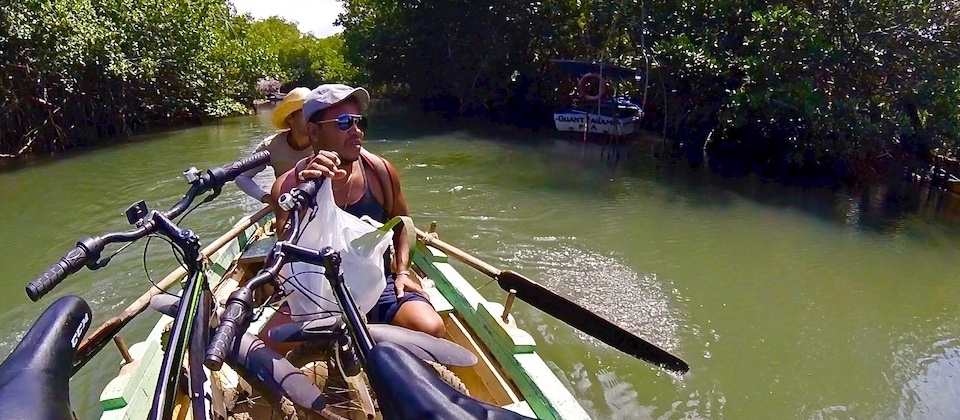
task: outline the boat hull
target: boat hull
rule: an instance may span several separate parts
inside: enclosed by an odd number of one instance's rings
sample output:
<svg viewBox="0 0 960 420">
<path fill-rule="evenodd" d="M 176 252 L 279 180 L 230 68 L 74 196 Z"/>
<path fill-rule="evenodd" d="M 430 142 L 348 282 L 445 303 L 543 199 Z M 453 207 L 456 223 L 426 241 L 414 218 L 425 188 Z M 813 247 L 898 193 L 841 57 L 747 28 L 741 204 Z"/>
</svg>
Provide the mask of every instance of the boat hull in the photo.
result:
<svg viewBox="0 0 960 420">
<path fill-rule="evenodd" d="M 574 397 L 536 352 L 537 343 L 528 333 L 517 327 L 512 315 L 502 320 L 503 305 L 485 300 L 449 263 L 442 252 L 418 241 L 413 251 L 413 271 L 447 326 L 446 338 L 472 351 L 480 361 L 476 366 L 462 368 L 450 367 L 474 398 L 533 417 L 544 419 L 586 419 L 590 418 Z M 130 352 L 136 360 L 123 366 L 120 373 L 101 394 L 102 419 L 141 419 L 150 410 L 151 398 L 159 373 L 164 329 L 173 320 L 164 314 L 145 340 L 132 346 Z M 250 227 L 211 257 L 212 266 L 208 274 L 217 302 L 222 305 L 230 293 L 254 275 L 263 266 L 263 257 L 277 238 L 264 233 L 263 224 L 273 217 L 269 216 Z M 252 387 L 230 369 L 227 364 L 211 378 L 214 411 L 228 419 L 241 403 L 238 399 L 245 392 L 252 392 Z M 257 334 L 274 311 L 269 307 L 263 316 L 249 328 L 250 332 Z M 180 395 L 178 417 L 189 416 L 189 399 Z"/>
<path fill-rule="evenodd" d="M 559 112 L 554 113 L 554 122 L 557 130 L 563 132 L 572 132 L 598 134 L 618 136 L 624 136 L 632 134 L 637 131 L 637 126 L 641 117 L 637 116 L 614 117 L 574 110 Z"/>
</svg>

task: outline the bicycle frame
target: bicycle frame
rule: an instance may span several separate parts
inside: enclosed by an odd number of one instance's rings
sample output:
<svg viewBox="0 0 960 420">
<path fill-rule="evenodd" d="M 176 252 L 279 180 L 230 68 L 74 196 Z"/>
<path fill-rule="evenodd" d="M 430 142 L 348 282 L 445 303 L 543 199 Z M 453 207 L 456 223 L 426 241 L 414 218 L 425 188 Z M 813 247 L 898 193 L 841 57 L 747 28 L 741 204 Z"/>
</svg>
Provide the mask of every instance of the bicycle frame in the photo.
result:
<svg viewBox="0 0 960 420">
<path fill-rule="evenodd" d="M 271 262 L 243 287 L 232 293 L 226 304 L 226 309 L 221 319 L 221 324 L 211 342 L 211 351 L 208 351 L 206 360 L 214 370 L 218 369 L 228 353 L 234 349 L 235 332 L 243 333 L 249 324 L 251 314 L 253 290 L 268 282 L 274 281 L 282 266 L 291 262 L 302 262 L 324 267 L 324 275 L 331 284 L 334 296 L 341 311 L 347 332 L 358 350 L 358 356 L 361 366 L 365 366 L 367 354 L 373 348 L 374 340 L 366 326 L 364 315 L 359 312 L 340 272 L 340 254 L 329 246 L 318 250 L 302 247 L 286 241 L 279 241 L 273 247 Z"/>
<path fill-rule="evenodd" d="M 205 351 L 207 343 L 212 295 L 208 287 L 207 276 L 200 271 L 191 270 L 182 298 L 183 304 L 179 305 L 164 354 L 152 404 L 150 419 L 167 419 L 171 417 L 180 378 L 180 368 L 188 348 L 192 354 Z M 211 408 L 203 392 L 208 388 L 209 376 L 199 357 L 191 357 L 188 362 L 190 366 L 189 391 L 194 418 L 208 418 Z"/>
<path fill-rule="evenodd" d="M 204 202 L 210 201 L 219 195 L 223 186 L 244 172 L 269 161 L 269 151 L 261 151 L 224 166 L 209 168 L 205 174 L 192 167 L 183 172 L 183 176 L 191 186 L 185 195 L 167 212 L 149 211 L 142 200 L 126 210 L 127 221 L 137 226 L 130 231 L 110 233 L 102 236 L 84 238 L 57 262 L 28 284 L 25 290 L 31 300 L 36 301 L 53 289 L 68 276 L 85 266 L 94 271 L 107 265 L 112 256 L 100 261 L 100 255 L 106 245 L 119 242 L 129 243 L 152 234 L 161 233 L 183 252 L 188 275 L 182 295 L 186 300 L 178 309 L 163 358 L 150 415 L 151 419 L 170 419 L 180 378 L 180 367 L 189 346 L 192 355 L 202 354 L 207 346 L 212 297 L 207 279 L 203 272 L 199 238 L 190 229 L 182 229 L 171 220 L 184 212 L 198 195 L 211 192 Z M 209 390 L 208 375 L 199 357 L 190 357 L 190 397 L 194 418 L 210 418 L 211 407 L 203 392 Z M 106 343 L 105 339 L 84 354 L 78 354 L 73 365 L 74 373 L 94 356 Z"/>
<path fill-rule="evenodd" d="M 178 308 L 164 353 L 149 419 L 170 419 L 172 412 L 180 379 L 180 368 L 188 348 L 193 355 L 206 349 L 207 343 L 212 297 L 207 278 L 202 269 L 199 238 L 190 229 L 182 229 L 160 212 L 152 211 L 139 224 L 153 223 L 159 231 L 169 238 L 183 251 L 188 272 L 181 299 L 182 303 Z M 199 357 L 191 357 L 189 361 L 190 365 L 189 392 L 194 418 L 210 418 L 211 407 L 204 395 L 204 390 L 209 388 L 208 377 Z"/>
</svg>

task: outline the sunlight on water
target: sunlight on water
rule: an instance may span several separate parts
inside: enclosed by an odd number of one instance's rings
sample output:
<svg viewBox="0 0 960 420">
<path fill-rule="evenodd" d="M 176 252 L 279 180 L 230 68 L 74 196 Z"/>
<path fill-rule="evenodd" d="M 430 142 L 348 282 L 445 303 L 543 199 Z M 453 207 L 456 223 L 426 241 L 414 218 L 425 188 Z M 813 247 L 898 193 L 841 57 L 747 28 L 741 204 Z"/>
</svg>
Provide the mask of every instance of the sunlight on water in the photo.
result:
<svg viewBox="0 0 960 420">
<path fill-rule="evenodd" d="M 622 264 L 614 258 L 584 251 L 561 244 L 542 244 L 538 246 L 527 245 L 509 246 L 502 251 L 511 256 L 503 258 L 508 264 L 535 270 L 540 273 L 538 277 L 544 286 L 566 296 L 582 306 L 642 337 L 669 351 L 675 351 L 679 345 L 678 327 L 682 322 L 680 316 L 671 303 L 672 299 L 664 291 L 655 274 L 641 274 Z"/>
<path fill-rule="evenodd" d="M 900 402 L 896 410 L 896 417 L 905 419 L 924 418 L 960 419 L 960 340 L 952 337 L 937 342 L 917 359 L 905 355 L 897 359 L 898 368 L 902 375 L 908 376 L 901 389 Z"/>
<path fill-rule="evenodd" d="M 624 264 L 616 257 L 578 249 L 574 237 L 533 237 L 531 243 L 502 245 L 496 253 L 504 264 L 534 276 L 541 284 L 664 349 L 684 357 L 681 331 L 690 330 L 688 339 L 702 340 L 706 346 L 720 338 L 712 330 L 706 340 L 698 327 L 683 326 L 688 320 L 682 308 L 685 299 L 655 274 L 638 272 Z M 559 349 L 572 345 L 588 345 L 597 349 L 586 353 L 586 358 L 572 353 L 557 361 L 547 363 L 593 417 L 598 419 L 709 418 L 721 414 L 726 399 L 720 392 L 712 391 L 703 396 L 699 390 L 691 391 L 684 400 L 671 402 L 668 407 L 662 402 L 651 405 L 650 395 L 646 395 L 634 384 L 647 382 L 652 378 L 666 379 L 683 389 L 683 377 L 631 359 L 588 335 L 557 323 L 537 310 L 524 312 L 520 324 L 548 349 Z M 625 366 L 635 366 L 641 369 L 632 369 Z"/>
</svg>

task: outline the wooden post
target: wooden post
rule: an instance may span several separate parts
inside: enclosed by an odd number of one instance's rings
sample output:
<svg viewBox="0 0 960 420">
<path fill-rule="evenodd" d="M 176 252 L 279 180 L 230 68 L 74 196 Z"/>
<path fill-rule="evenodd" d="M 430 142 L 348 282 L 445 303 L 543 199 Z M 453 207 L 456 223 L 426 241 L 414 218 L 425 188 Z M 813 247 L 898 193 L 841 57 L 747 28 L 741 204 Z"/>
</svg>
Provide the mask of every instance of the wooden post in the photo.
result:
<svg viewBox="0 0 960 420">
<path fill-rule="evenodd" d="M 510 312 L 516 296 L 516 289 L 510 289 L 505 303 L 503 312 L 501 317 L 504 323 L 508 322 Z"/>
<path fill-rule="evenodd" d="M 123 339 L 119 336 L 114 336 L 113 339 L 118 348 L 121 355 L 126 363 L 130 363 L 134 361 L 134 360 L 130 354 L 128 348 Z"/>
</svg>

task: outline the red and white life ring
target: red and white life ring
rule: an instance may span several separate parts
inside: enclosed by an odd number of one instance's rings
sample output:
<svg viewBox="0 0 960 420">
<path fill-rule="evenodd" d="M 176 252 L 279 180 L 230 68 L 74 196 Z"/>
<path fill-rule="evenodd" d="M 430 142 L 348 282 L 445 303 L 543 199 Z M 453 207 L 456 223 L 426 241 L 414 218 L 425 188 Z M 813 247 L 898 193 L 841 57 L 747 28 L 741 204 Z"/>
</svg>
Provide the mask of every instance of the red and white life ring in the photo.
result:
<svg viewBox="0 0 960 420">
<path fill-rule="evenodd" d="M 587 73 L 578 81 L 578 91 L 582 98 L 587 101 L 595 101 L 600 99 L 604 93 L 604 80 L 599 74 L 593 73 Z M 595 95 L 589 95 L 587 91 L 587 84 L 591 79 L 595 80 L 598 87 L 597 94 Z"/>
</svg>

